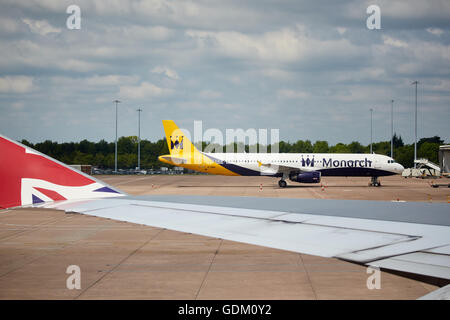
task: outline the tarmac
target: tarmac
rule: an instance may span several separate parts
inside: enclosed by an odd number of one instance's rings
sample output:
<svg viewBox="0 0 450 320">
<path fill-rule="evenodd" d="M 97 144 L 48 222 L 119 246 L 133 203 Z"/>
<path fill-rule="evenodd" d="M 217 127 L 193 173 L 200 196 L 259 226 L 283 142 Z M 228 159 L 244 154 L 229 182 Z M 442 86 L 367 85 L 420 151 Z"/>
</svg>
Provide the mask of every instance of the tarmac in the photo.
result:
<svg viewBox="0 0 450 320">
<path fill-rule="evenodd" d="M 381 288 L 371 290 L 366 286 L 370 275 L 366 267 L 330 258 L 324 258 L 173 231 L 77 214 L 66 214 L 62 211 L 38 209 L 0 210 L 0 299 L 248 299 L 417 299 L 438 287 L 381 271 Z M 265 177 L 232 177 L 201 175 L 140 175 L 136 176 L 96 176 L 100 179 L 132 195 L 198 195 L 297 198 L 344 199 L 398 201 L 449 202 L 450 188 L 430 188 L 431 180 L 405 179 L 398 176 L 381 178 L 383 187 L 367 187 L 368 178 L 347 178 L 325 177 L 321 185 L 290 184 L 285 190 L 278 187 L 277 179 Z M 65 273 L 71 264 L 80 267 L 80 289 L 68 289 L 72 274 Z"/>
</svg>

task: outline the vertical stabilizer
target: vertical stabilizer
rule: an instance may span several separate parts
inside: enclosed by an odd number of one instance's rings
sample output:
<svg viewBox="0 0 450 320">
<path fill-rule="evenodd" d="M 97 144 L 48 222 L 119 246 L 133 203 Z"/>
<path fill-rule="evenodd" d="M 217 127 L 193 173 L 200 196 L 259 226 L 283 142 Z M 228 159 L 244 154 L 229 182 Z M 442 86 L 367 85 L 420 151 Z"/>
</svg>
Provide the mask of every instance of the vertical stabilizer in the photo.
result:
<svg viewBox="0 0 450 320">
<path fill-rule="evenodd" d="M 67 165 L 43 154 L 26 146 L 0 135 L 0 209 L 46 202 L 64 200 L 101 198 L 122 196 L 124 193 L 86 174 L 74 169 Z"/>
</svg>

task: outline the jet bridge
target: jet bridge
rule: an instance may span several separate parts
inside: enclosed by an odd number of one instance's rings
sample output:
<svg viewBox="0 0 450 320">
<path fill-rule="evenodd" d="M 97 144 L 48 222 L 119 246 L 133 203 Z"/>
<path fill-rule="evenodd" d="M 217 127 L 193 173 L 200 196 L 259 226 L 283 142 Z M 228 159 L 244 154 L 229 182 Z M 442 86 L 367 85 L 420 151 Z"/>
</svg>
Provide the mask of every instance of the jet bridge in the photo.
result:
<svg viewBox="0 0 450 320">
<path fill-rule="evenodd" d="M 441 145 L 439 149 L 439 161 L 441 173 L 441 175 L 445 176 L 450 177 L 450 145 Z"/>
</svg>

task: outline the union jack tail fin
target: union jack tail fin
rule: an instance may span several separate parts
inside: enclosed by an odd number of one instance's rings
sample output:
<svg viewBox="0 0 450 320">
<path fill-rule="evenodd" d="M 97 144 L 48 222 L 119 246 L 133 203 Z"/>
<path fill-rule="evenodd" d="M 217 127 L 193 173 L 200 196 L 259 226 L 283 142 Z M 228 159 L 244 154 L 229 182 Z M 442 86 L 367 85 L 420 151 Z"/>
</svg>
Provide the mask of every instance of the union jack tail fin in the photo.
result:
<svg viewBox="0 0 450 320">
<path fill-rule="evenodd" d="M 112 197 L 116 197 L 125 195 L 123 192 L 71 167 L 67 165 L 28 147 L 1 135 L 0 136 L 0 209 L 41 203 L 46 202 L 65 200 L 86 199 Z"/>
</svg>

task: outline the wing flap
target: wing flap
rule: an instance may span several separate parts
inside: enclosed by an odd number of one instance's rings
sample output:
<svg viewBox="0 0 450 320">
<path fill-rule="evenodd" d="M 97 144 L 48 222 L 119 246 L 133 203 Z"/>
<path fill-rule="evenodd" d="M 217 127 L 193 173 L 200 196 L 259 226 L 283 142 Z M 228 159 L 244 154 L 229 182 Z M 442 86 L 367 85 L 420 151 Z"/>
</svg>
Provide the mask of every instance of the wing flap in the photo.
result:
<svg viewBox="0 0 450 320">
<path fill-rule="evenodd" d="M 446 279 L 450 279 L 450 256 L 438 254 L 422 252 L 416 252 L 414 253 L 406 254 L 371 262 L 370 265 L 377 266 L 383 268 L 400 271 L 425 275 L 435 277 Z"/>
</svg>

